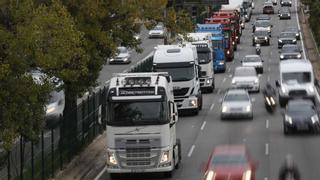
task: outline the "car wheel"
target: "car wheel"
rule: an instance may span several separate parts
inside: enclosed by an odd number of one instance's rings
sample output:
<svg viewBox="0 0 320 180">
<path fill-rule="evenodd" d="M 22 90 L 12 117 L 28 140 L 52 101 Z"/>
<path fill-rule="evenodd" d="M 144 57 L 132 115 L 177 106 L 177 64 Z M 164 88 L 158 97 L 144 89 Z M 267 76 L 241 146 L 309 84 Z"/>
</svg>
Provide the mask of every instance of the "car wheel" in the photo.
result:
<svg viewBox="0 0 320 180">
<path fill-rule="evenodd" d="M 279 97 L 279 103 L 281 107 L 284 107 L 286 104 L 286 100 L 280 96 Z"/>
<path fill-rule="evenodd" d="M 290 128 L 285 125 L 284 126 L 284 133 L 285 135 L 289 135 L 291 132 L 291 130 L 289 129 Z"/>
<path fill-rule="evenodd" d="M 220 118 L 222 121 L 225 120 L 227 119 L 222 115 L 220 115 Z"/>
</svg>

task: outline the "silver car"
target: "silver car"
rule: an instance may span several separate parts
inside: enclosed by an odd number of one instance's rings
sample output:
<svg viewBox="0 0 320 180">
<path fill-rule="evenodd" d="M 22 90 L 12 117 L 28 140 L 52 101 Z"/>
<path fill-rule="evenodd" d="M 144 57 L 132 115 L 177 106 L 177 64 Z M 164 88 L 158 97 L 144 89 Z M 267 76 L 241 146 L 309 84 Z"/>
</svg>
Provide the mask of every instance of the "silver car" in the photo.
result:
<svg viewBox="0 0 320 180">
<path fill-rule="evenodd" d="M 236 67 L 235 70 L 232 80 L 231 85 L 234 88 L 239 88 L 246 89 L 251 92 L 259 92 L 260 90 L 260 85 L 258 76 L 256 71 L 254 67 L 249 67 L 239 66 L 241 67 Z"/>
<path fill-rule="evenodd" d="M 258 55 L 246 55 L 242 61 L 241 60 L 242 66 L 247 67 L 254 67 L 256 69 L 257 73 L 261 73 L 262 75 L 263 71 L 263 62 L 262 58 Z"/>
<path fill-rule="evenodd" d="M 164 38 L 166 35 L 166 28 L 163 26 L 165 25 L 159 24 L 157 25 L 152 29 L 149 31 L 149 38 Z"/>
<path fill-rule="evenodd" d="M 221 120 L 223 120 L 227 118 L 246 118 L 253 119 L 253 116 L 252 105 L 250 97 L 247 91 L 242 89 L 229 89 L 225 94 L 222 103 L 221 116 Z"/>
<path fill-rule="evenodd" d="M 109 64 L 129 64 L 131 61 L 130 57 L 131 57 L 129 50 L 125 47 L 121 47 L 123 46 L 117 48 L 117 54 L 113 59 L 112 57 L 109 61 Z"/>
</svg>

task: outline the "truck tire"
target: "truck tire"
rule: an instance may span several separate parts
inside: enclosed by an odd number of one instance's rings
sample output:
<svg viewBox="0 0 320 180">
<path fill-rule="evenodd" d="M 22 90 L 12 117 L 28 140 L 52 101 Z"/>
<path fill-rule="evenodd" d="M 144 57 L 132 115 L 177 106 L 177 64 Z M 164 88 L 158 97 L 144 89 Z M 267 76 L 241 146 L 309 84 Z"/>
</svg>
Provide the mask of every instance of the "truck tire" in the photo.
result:
<svg viewBox="0 0 320 180">
<path fill-rule="evenodd" d="M 179 166 L 181 162 L 182 157 L 181 159 L 181 143 L 180 139 L 178 139 L 176 140 L 176 144 L 178 147 L 178 161 L 176 165 L 175 164 L 175 169 L 179 169 Z"/>
<path fill-rule="evenodd" d="M 200 94 L 199 103 L 200 101 L 199 108 L 197 109 L 202 110 L 203 102 L 202 94 Z"/>
</svg>

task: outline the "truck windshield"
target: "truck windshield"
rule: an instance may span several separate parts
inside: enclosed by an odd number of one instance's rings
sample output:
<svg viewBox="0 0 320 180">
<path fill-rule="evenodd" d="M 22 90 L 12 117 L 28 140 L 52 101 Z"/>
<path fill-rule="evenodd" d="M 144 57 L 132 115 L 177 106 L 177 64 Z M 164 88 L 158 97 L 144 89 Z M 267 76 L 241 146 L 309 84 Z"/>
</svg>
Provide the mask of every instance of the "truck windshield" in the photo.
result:
<svg viewBox="0 0 320 180">
<path fill-rule="evenodd" d="M 193 79 L 195 75 L 194 66 L 193 64 L 192 66 L 188 66 L 178 67 L 179 66 L 173 67 L 163 67 L 159 68 L 158 66 L 155 70 L 157 72 L 168 72 L 170 76 L 171 75 L 173 82 L 182 81 L 189 81 Z"/>
<path fill-rule="evenodd" d="M 291 72 L 289 73 L 282 73 L 282 82 L 286 84 L 297 83 L 310 83 L 311 81 L 311 73 L 309 72 Z"/>
<path fill-rule="evenodd" d="M 223 42 L 223 40 L 212 40 L 212 44 L 213 48 L 224 49 Z"/>
<path fill-rule="evenodd" d="M 168 123 L 168 119 L 165 115 L 166 113 L 165 103 L 160 101 L 153 102 L 145 101 L 146 102 L 140 101 L 136 101 L 132 102 L 110 102 L 109 105 L 109 110 L 110 110 L 108 114 L 109 117 L 107 123 L 108 125 L 119 126 L 125 126 L 146 125 L 155 125 L 164 124 Z"/>
<path fill-rule="evenodd" d="M 205 52 L 204 50 L 203 52 L 201 51 L 197 53 L 198 55 L 198 60 L 199 64 L 206 64 L 210 62 L 211 60 L 210 54 L 211 52 L 209 51 Z"/>
</svg>

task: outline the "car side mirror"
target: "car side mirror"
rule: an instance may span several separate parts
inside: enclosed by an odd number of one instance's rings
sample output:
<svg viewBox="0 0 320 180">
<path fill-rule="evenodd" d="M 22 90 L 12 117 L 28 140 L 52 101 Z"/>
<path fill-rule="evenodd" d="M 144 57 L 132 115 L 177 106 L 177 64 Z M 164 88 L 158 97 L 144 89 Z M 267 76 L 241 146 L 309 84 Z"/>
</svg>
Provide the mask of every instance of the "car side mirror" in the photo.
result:
<svg viewBox="0 0 320 180">
<path fill-rule="evenodd" d="M 275 83 L 276 87 L 278 87 L 279 89 L 280 85 L 279 80 L 276 80 Z"/>
</svg>

